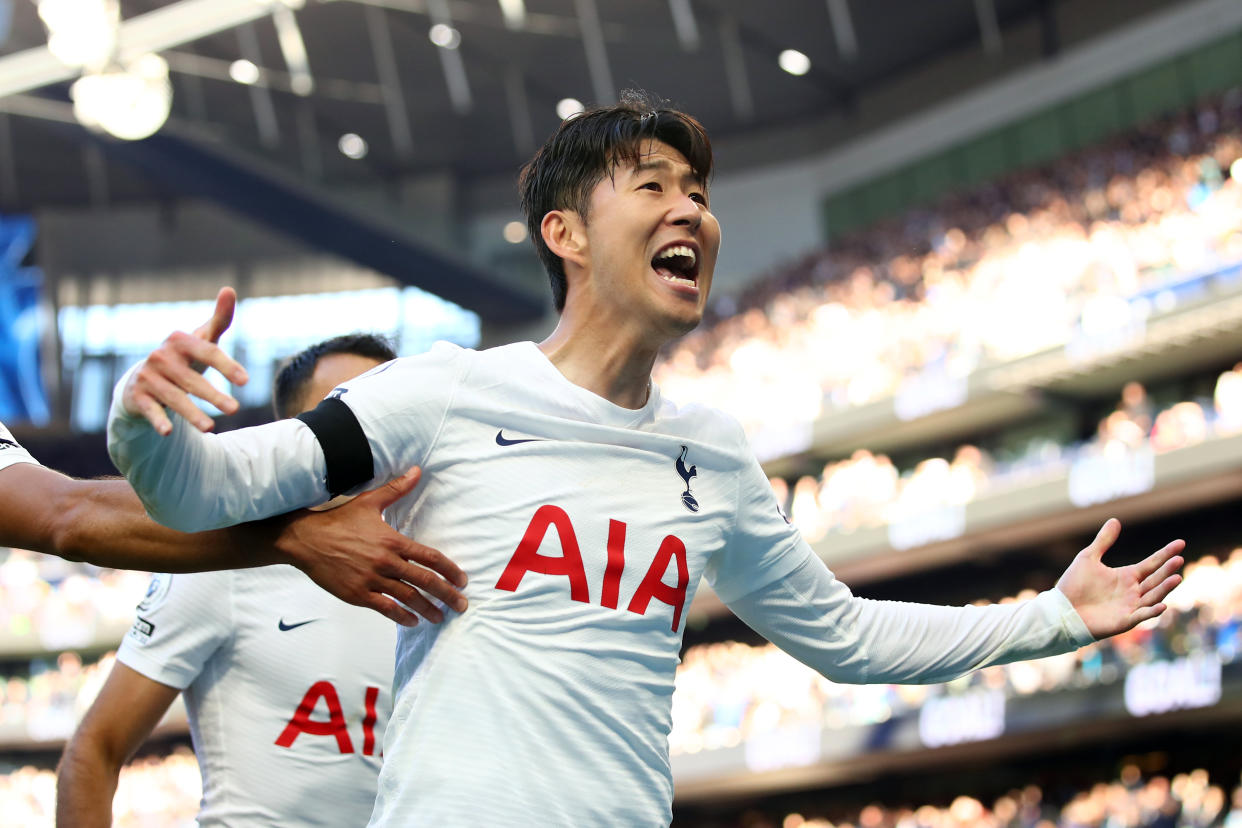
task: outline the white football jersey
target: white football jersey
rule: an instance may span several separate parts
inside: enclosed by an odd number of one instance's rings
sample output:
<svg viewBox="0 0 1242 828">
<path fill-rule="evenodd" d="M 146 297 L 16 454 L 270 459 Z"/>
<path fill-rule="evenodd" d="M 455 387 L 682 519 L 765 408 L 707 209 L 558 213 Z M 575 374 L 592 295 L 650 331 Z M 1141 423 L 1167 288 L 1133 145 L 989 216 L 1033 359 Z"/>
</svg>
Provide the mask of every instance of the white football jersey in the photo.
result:
<svg viewBox="0 0 1242 828">
<path fill-rule="evenodd" d="M 19 463 L 27 463 L 40 465 L 30 453 L 18 443 L 4 425 L 0 422 L 0 469 Z"/>
<path fill-rule="evenodd" d="M 994 661 L 1063 652 L 1091 639 L 1064 597 L 1052 591 L 1023 606 L 954 609 L 858 600 L 827 570 L 785 518 L 736 421 L 703 406 L 678 408 L 653 389 L 643 409 L 624 409 L 568 381 L 533 343 L 521 343 L 479 352 L 441 345 L 427 354 L 387 363 L 332 392 L 360 426 L 379 482 L 418 464 L 425 470 L 420 487 L 385 515 L 400 531 L 453 557 L 469 575 L 467 612 L 399 632 L 393 706 L 372 826 L 515 825 L 656 825 L 670 822 L 673 788 L 668 757 L 670 703 L 685 617 L 701 576 L 756 629 L 839 681 L 939 680 Z M 204 528 L 247 520 L 325 499 L 329 464 L 311 429 L 297 421 L 204 436 L 178 419 L 172 438 L 160 438 L 140 419 L 125 417 L 115 405 L 109 428 L 112 455 L 154 515 L 181 528 Z"/>
<path fill-rule="evenodd" d="M 198 819 L 201 826 L 347 826 L 363 824 L 372 809 L 385 727 L 391 712 L 391 683 L 395 625 L 378 614 L 337 600 L 292 566 L 279 565 L 246 570 L 154 576 L 118 653 L 118 660 L 150 679 L 183 690 L 195 749 L 203 777 L 203 798 Z"/>
</svg>

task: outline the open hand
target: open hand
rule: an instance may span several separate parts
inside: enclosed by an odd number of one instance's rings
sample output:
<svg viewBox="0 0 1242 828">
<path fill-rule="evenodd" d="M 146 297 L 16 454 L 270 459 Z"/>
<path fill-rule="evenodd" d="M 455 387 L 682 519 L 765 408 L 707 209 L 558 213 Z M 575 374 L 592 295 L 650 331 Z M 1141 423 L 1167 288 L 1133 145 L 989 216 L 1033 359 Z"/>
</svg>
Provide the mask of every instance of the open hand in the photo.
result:
<svg viewBox="0 0 1242 828">
<path fill-rule="evenodd" d="M 1057 583 L 1057 587 L 1070 601 L 1097 641 L 1128 630 L 1143 622 L 1165 612 L 1164 598 L 1183 580 L 1178 571 L 1185 562 L 1180 554 L 1185 548 L 1184 540 L 1174 540 L 1143 560 L 1130 566 L 1112 568 L 1102 563 L 1102 557 L 1120 535 L 1120 522 L 1110 518 L 1103 526 L 1092 543 L 1078 554 Z"/>
<path fill-rule="evenodd" d="M 458 590 L 466 584 L 466 574 L 448 557 L 397 532 L 382 520 L 383 510 L 414 489 L 421 477 L 421 469 L 414 467 L 406 474 L 333 510 L 297 513 L 284 528 L 275 546 L 322 588 L 346 602 L 374 610 L 403 625 L 415 626 L 419 619 L 410 609 L 432 622 L 443 621 L 443 612 L 426 597 L 431 596 L 460 612 L 466 610 L 466 597 Z"/>
<path fill-rule="evenodd" d="M 122 407 L 128 415 L 145 417 L 159 434 L 168 435 L 172 430 L 172 424 L 165 411 L 166 407 L 179 414 L 201 431 L 209 431 L 214 425 L 213 420 L 196 406 L 189 396 L 198 397 L 226 413 L 237 412 L 239 405 L 236 399 L 212 386 L 201 374 L 206 367 L 214 368 L 234 384 L 241 385 L 247 381 L 246 370 L 215 344 L 231 323 L 237 299 L 235 291 L 228 286 L 219 291 L 213 313 L 209 320 L 189 334 L 179 331 L 172 333 L 143 363 L 130 377 L 122 391 Z"/>
</svg>

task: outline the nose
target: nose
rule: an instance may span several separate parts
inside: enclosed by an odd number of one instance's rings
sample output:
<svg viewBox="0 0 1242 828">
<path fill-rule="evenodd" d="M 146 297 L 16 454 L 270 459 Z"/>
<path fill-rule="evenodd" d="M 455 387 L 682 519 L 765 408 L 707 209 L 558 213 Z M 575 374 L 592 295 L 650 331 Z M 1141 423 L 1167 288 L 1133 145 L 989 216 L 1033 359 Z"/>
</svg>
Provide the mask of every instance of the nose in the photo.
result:
<svg viewBox="0 0 1242 828">
<path fill-rule="evenodd" d="M 670 209 L 668 217 L 670 223 L 676 226 L 689 227 L 692 232 L 697 232 L 703 220 L 702 210 L 699 204 L 691 198 L 689 194 L 682 193 L 675 197 L 675 202 Z"/>
</svg>

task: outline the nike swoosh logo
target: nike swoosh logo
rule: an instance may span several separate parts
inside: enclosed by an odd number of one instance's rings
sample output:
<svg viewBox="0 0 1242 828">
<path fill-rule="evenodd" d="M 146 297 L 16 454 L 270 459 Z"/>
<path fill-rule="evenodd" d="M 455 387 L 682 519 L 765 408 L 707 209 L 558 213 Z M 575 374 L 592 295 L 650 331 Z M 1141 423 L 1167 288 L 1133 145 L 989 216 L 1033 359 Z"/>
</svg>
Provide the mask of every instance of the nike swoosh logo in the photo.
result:
<svg viewBox="0 0 1242 828">
<path fill-rule="evenodd" d="M 305 625 L 321 619 L 311 619 L 309 620 L 291 624 L 286 624 L 282 617 L 278 622 L 278 629 L 281 631 L 288 631 Z"/>
<path fill-rule="evenodd" d="M 533 438 L 513 439 L 505 438 L 503 435 L 503 430 L 499 430 L 496 436 L 496 443 L 500 446 L 510 446 L 527 442 L 542 441 L 542 438 Z"/>
</svg>

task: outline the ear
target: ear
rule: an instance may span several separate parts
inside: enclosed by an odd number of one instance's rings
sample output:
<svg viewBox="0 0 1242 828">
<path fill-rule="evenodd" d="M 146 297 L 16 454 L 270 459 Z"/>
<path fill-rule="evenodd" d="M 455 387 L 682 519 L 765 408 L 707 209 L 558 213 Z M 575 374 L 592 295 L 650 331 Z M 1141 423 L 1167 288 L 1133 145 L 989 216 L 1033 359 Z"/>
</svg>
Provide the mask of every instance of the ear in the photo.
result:
<svg viewBox="0 0 1242 828">
<path fill-rule="evenodd" d="M 586 262 L 586 241 L 585 226 L 577 212 L 565 210 L 553 210 L 545 215 L 540 226 L 542 238 L 552 252 L 567 263 L 572 262 L 580 266 Z"/>
</svg>

